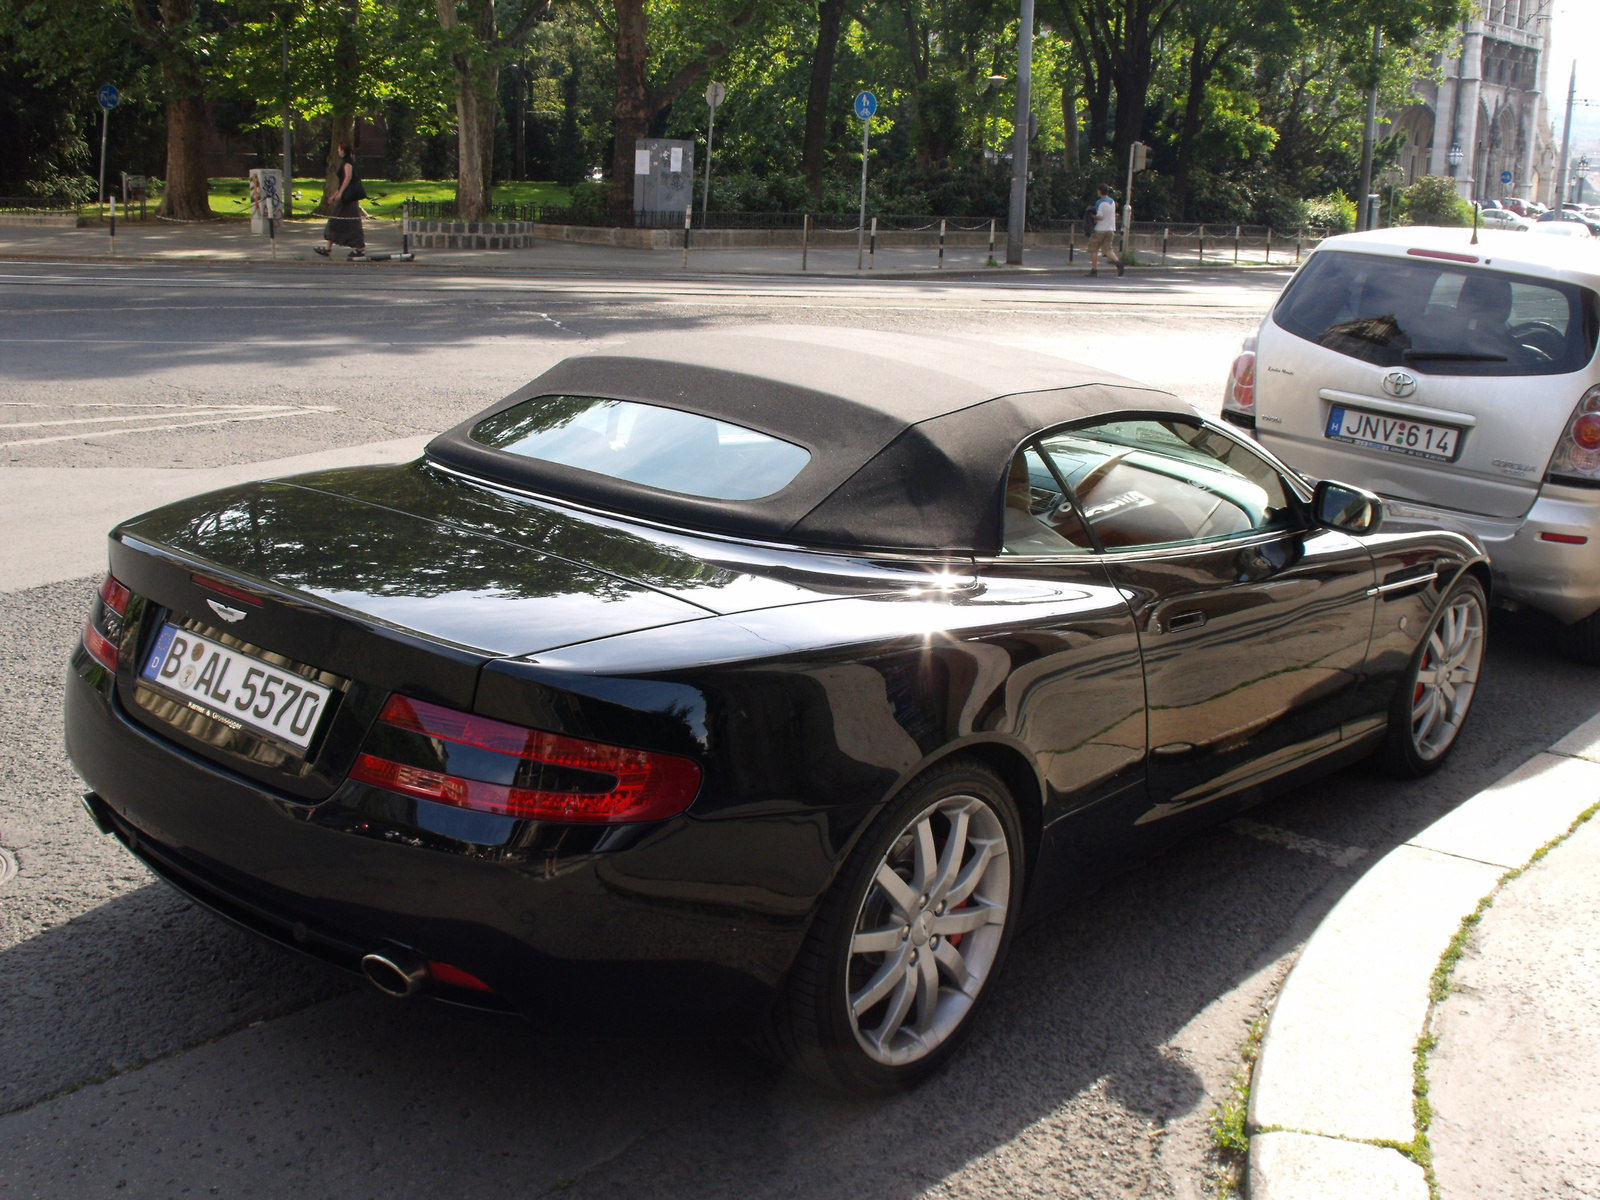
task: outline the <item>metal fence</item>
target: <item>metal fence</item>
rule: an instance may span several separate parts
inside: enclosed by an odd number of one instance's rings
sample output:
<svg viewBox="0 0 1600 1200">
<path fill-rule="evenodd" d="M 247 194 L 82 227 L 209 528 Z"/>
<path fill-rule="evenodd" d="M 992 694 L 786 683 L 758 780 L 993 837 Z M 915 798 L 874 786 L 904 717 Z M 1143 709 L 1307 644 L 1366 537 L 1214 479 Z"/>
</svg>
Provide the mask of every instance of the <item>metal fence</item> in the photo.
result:
<svg viewBox="0 0 1600 1200">
<path fill-rule="evenodd" d="M 47 214 L 51 213 L 76 212 L 80 206 L 80 202 L 67 197 L 42 197 L 38 196 L 12 197 L 0 196 L 0 213 L 13 214 Z"/>
<path fill-rule="evenodd" d="M 1316 243 L 1330 232 L 1320 227 L 1285 228 L 1257 225 L 1134 221 L 1131 231 L 1138 236 L 1201 241 L 1220 255 L 1237 241 L 1241 248 L 1283 247 L 1299 240 Z M 682 228 L 682 210 L 610 212 L 602 209 L 511 202 L 494 204 L 485 219 L 503 221 L 533 221 L 547 224 L 636 228 Z M 695 209 L 692 227 L 702 230 L 801 230 L 809 216 L 813 231 L 853 231 L 858 228 L 856 213 L 714 211 L 707 213 Z M 1007 219 L 1004 215 L 944 217 L 933 214 L 870 213 L 880 232 L 937 232 L 942 221 L 947 232 L 1007 231 Z M 426 220 L 453 220 L 457 214 L 455 201 L 411 201 L 411 216 Z M 1029 219 L 1026 228 L 1031 232 L 1083 234 L 1081 219 L 1073 218 Z"/>
</svg>

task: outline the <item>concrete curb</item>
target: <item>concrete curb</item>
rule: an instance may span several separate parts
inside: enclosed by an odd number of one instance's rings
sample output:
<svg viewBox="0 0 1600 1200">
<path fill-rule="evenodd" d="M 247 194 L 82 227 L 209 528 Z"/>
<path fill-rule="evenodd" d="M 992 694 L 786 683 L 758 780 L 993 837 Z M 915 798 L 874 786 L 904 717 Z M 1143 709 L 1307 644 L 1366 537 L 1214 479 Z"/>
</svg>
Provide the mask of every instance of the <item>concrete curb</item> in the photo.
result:
<svg viewBox="0 0 1600 1200">
<path fill-rule="evenodd" d="M 1431 975 L 1462 922 L 1509 870 L 1520 868 L 1600 798 L 1600 714 L 1380 859 L 1339 901 L 1308 940 L 1279 994 L 1255 1064 L 1247 1122 L 1251 1135 L 1246 1174 L 1250 1200 L 1428 1200 L 1429 1190 L 1422 1167 L 1393 1146 L 1415 1142 L 1413 1095 L 1415 1049 L 1428 1021 Z"/>
</svg>

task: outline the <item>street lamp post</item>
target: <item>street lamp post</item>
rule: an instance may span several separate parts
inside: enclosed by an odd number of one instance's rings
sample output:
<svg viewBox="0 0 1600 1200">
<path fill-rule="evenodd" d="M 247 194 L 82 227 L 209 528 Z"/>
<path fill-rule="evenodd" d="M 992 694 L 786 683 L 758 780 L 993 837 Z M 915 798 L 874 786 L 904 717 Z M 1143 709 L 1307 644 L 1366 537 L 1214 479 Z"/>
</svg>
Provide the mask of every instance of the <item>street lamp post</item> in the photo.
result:
<svg viewBox="0 0 1600 1200">
<path fill-rule="evenodd" d="M 726 95 L 726 88 L 722 83 L 713 81 L 706 90 L 705 97 L 709 107 L 706 164 L 702 203 L 702 225 L 708 220 L 709 208 L 709 186 L 711 175 L 712 145 L 716 110 Z M 692 178 L 691 180 L 691 199 L 692 197 Z"/>
<path fill-rule="evenodd" d="M 1012 265 L 1020 265 L 1023 260 L 1023 234 L 1026 215 L 1029 137 L 1031 123 L 1031 67 L 1034 17 L 1034 0 L 1022 0 L 1019 26 L 1013 159 L 1008 224 L 1006 262 Z"/>
</svg>

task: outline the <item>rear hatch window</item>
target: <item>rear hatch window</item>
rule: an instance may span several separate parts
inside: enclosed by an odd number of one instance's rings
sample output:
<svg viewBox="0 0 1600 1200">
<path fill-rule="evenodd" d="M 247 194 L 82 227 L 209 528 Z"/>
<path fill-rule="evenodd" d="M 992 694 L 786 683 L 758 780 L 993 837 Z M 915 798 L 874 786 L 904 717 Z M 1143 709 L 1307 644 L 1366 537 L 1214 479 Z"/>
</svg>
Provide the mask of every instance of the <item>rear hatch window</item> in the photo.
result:
<svg viewBox="0 0 1600 1200">
<path fill-rule="evenodd" d="M 1274 322 L 1292 334 L 1344 355 L 1382 367 L 1406 367 L 1419 373 L 1461 376 L 1521 376 L 1571 373 L 1582 369 L 1593 356 L 1600 327 L 1600 302 L 1593 291 L 1573 284 L 1434 259 L 1335 251 L 1318 253 L 1292 283 L 1274 310 Z"/>
<path fill-rule="evenodd" d="M 749 500 L 771 495 L 790 483 L 811 458 L 808 450 L 764 433 L 694 413 L 648 404 L 587 396 L 548 395 L 531 398 L 477 423 L 470 432 L 471 439 L 488 447 L 689 496 L 726 500 Z"/>
</svg>

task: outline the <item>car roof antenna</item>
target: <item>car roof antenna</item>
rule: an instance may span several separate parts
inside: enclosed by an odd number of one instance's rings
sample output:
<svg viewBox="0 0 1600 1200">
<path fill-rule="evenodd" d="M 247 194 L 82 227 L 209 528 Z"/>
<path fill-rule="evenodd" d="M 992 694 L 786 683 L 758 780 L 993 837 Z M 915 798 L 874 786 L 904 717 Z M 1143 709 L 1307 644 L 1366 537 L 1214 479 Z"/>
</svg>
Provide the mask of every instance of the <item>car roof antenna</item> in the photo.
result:
<svg viewBox="0 0 1600 1200">
<path fill-rule="evenodd" d="M 1474 220 L 1471 241 L 1471 245 L 1477 245 L 1479 241 L 1478 236 L 1480 206 L 1477 202 L 1473 202 L 1473 208 Z"/>
</svg>

